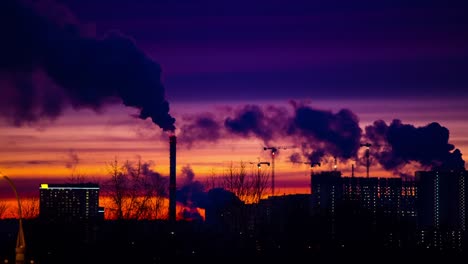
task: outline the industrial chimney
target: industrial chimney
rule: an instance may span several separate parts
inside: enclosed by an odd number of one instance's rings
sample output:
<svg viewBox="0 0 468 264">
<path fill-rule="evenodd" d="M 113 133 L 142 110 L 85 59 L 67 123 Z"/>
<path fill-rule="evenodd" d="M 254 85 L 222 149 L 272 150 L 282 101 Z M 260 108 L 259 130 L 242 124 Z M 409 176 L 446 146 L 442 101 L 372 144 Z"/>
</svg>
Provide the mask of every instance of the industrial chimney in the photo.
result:
<svg viewBox="0 0 468 264">
<path fill-rule="evenodd" d="M 173 135 L 169 137 L 170 149 L 170 172 L 169 193 L 169 221 L 173 223 L 174 222 L 176 221 L 176 137 L 177 136 Z"/>
</svg>

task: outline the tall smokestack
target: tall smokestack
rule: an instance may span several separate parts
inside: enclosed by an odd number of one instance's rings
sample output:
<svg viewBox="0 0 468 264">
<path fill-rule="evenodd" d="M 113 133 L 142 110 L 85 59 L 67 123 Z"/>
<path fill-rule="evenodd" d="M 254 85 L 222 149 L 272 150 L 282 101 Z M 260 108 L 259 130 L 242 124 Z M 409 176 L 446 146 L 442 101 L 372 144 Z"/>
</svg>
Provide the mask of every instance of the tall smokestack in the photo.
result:
<svg viewBox="0 0 468 264">
<path fill-rule="evenodd" d="M 176 136 L 173 135 L 169 137 L 170 149 L 170 173 L 169 194 L 169 221 L 171 222 L 175 222 L 176 220 Z"/>
</svg>

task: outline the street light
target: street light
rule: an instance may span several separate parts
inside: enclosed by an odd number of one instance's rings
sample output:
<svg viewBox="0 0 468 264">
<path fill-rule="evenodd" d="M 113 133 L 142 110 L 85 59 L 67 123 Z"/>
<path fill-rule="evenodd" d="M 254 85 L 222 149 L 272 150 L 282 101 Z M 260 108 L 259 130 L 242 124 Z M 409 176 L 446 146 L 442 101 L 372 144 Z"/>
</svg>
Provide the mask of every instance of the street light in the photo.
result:
<svg viewBox="0 0 468 264">
<path fill-rule="evenodd" d="M 0 172 L 3 176 L 3 177 L 9 184 L 13 190 L 15 194 L 18 204 L 19 229 L 18 232 L 16 248 L 16 258 L 15 263 L 18 264 L 24 264 L 25 262 L 25 253 L 26 247 L 23 229 L 22 220 L 22 215 L 21 204 L 19 196 L 16 188 L 12 180 L 8 177 L 2 173 Z"/>
<path fill-rule="evenodd" d="M 260 201 L 261 197 L 261 193 L 264 192 L 260 189 L 262 189 L 262 181 L 260 175 L 260 173 L 261 165 L 265 165 L 270 166 L 270 162 L 258 162 L 257 165 L 258 169 L 257 170 L 257 175 L 256 190 L 258 198 L 258 201 Z"/>
<path fill-rule="evenodd" d="M 260 169 L 262 164 L 266 164 L 266 165 L 270 166 L 270 162 L 259 162 L 258 164 L 257 162 L 258 169 Z"/>
</svg>

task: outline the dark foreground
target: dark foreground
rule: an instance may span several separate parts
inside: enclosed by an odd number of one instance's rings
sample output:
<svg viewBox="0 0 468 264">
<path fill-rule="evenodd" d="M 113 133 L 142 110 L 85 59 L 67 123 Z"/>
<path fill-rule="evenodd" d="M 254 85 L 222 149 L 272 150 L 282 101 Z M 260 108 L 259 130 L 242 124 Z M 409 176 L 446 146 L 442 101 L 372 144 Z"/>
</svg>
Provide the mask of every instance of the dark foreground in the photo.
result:
<svg viewBox="0 0 468 264">
<path fill-rule="evenodd" d="M 464 263 L 468 260 L 466 251 L 458 249 L 440 250 L 416 248 L 383 247 L 378 240 L 355 236 L 353 240 L 339 241 L 322 237 L 318 238 L 308 231 L 295 233 L 289 232 L 283 234 L 253 231 L 249 233 L 218 230 L 203 223 L 182 222 L 172 225 L 162 221 L 107 221 L 96 224 L 73 224 L 43 223 L 36 220 L 25 221 L 27 253 L 26 258 L 28 264 L 32 260 L 38 264 L 71 263 L 177 263 L 185 261 L 197 263 L 256 263 L 321 263 L 342 261 L 364 263 L 419 263 L 423 261 L 433 261 L 439 259 L 449 263 Z M 0 262 L 14 263 L 17 224 L 15 220 L 0 221 Z"/>
</svg>

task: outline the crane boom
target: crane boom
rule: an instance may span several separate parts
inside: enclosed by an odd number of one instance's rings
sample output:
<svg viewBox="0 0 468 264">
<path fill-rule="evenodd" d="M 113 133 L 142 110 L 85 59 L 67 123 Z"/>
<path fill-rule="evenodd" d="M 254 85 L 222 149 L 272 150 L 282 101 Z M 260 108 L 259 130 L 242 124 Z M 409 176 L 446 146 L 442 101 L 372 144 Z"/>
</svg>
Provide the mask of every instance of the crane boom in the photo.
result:
<svg viewBox="0 0 468 264">
<path fill-rule="evenodd" d="M 263 151 L 270 150 L 272 159 L 271 166 L 272 164 L 271 182 L 272 196 L 276 195 L 275 194 L 275 156 L 279 149 L 283 149 L 296 148 L 296 146 L 267 146 L 263 147 Z"/>
</svg>

